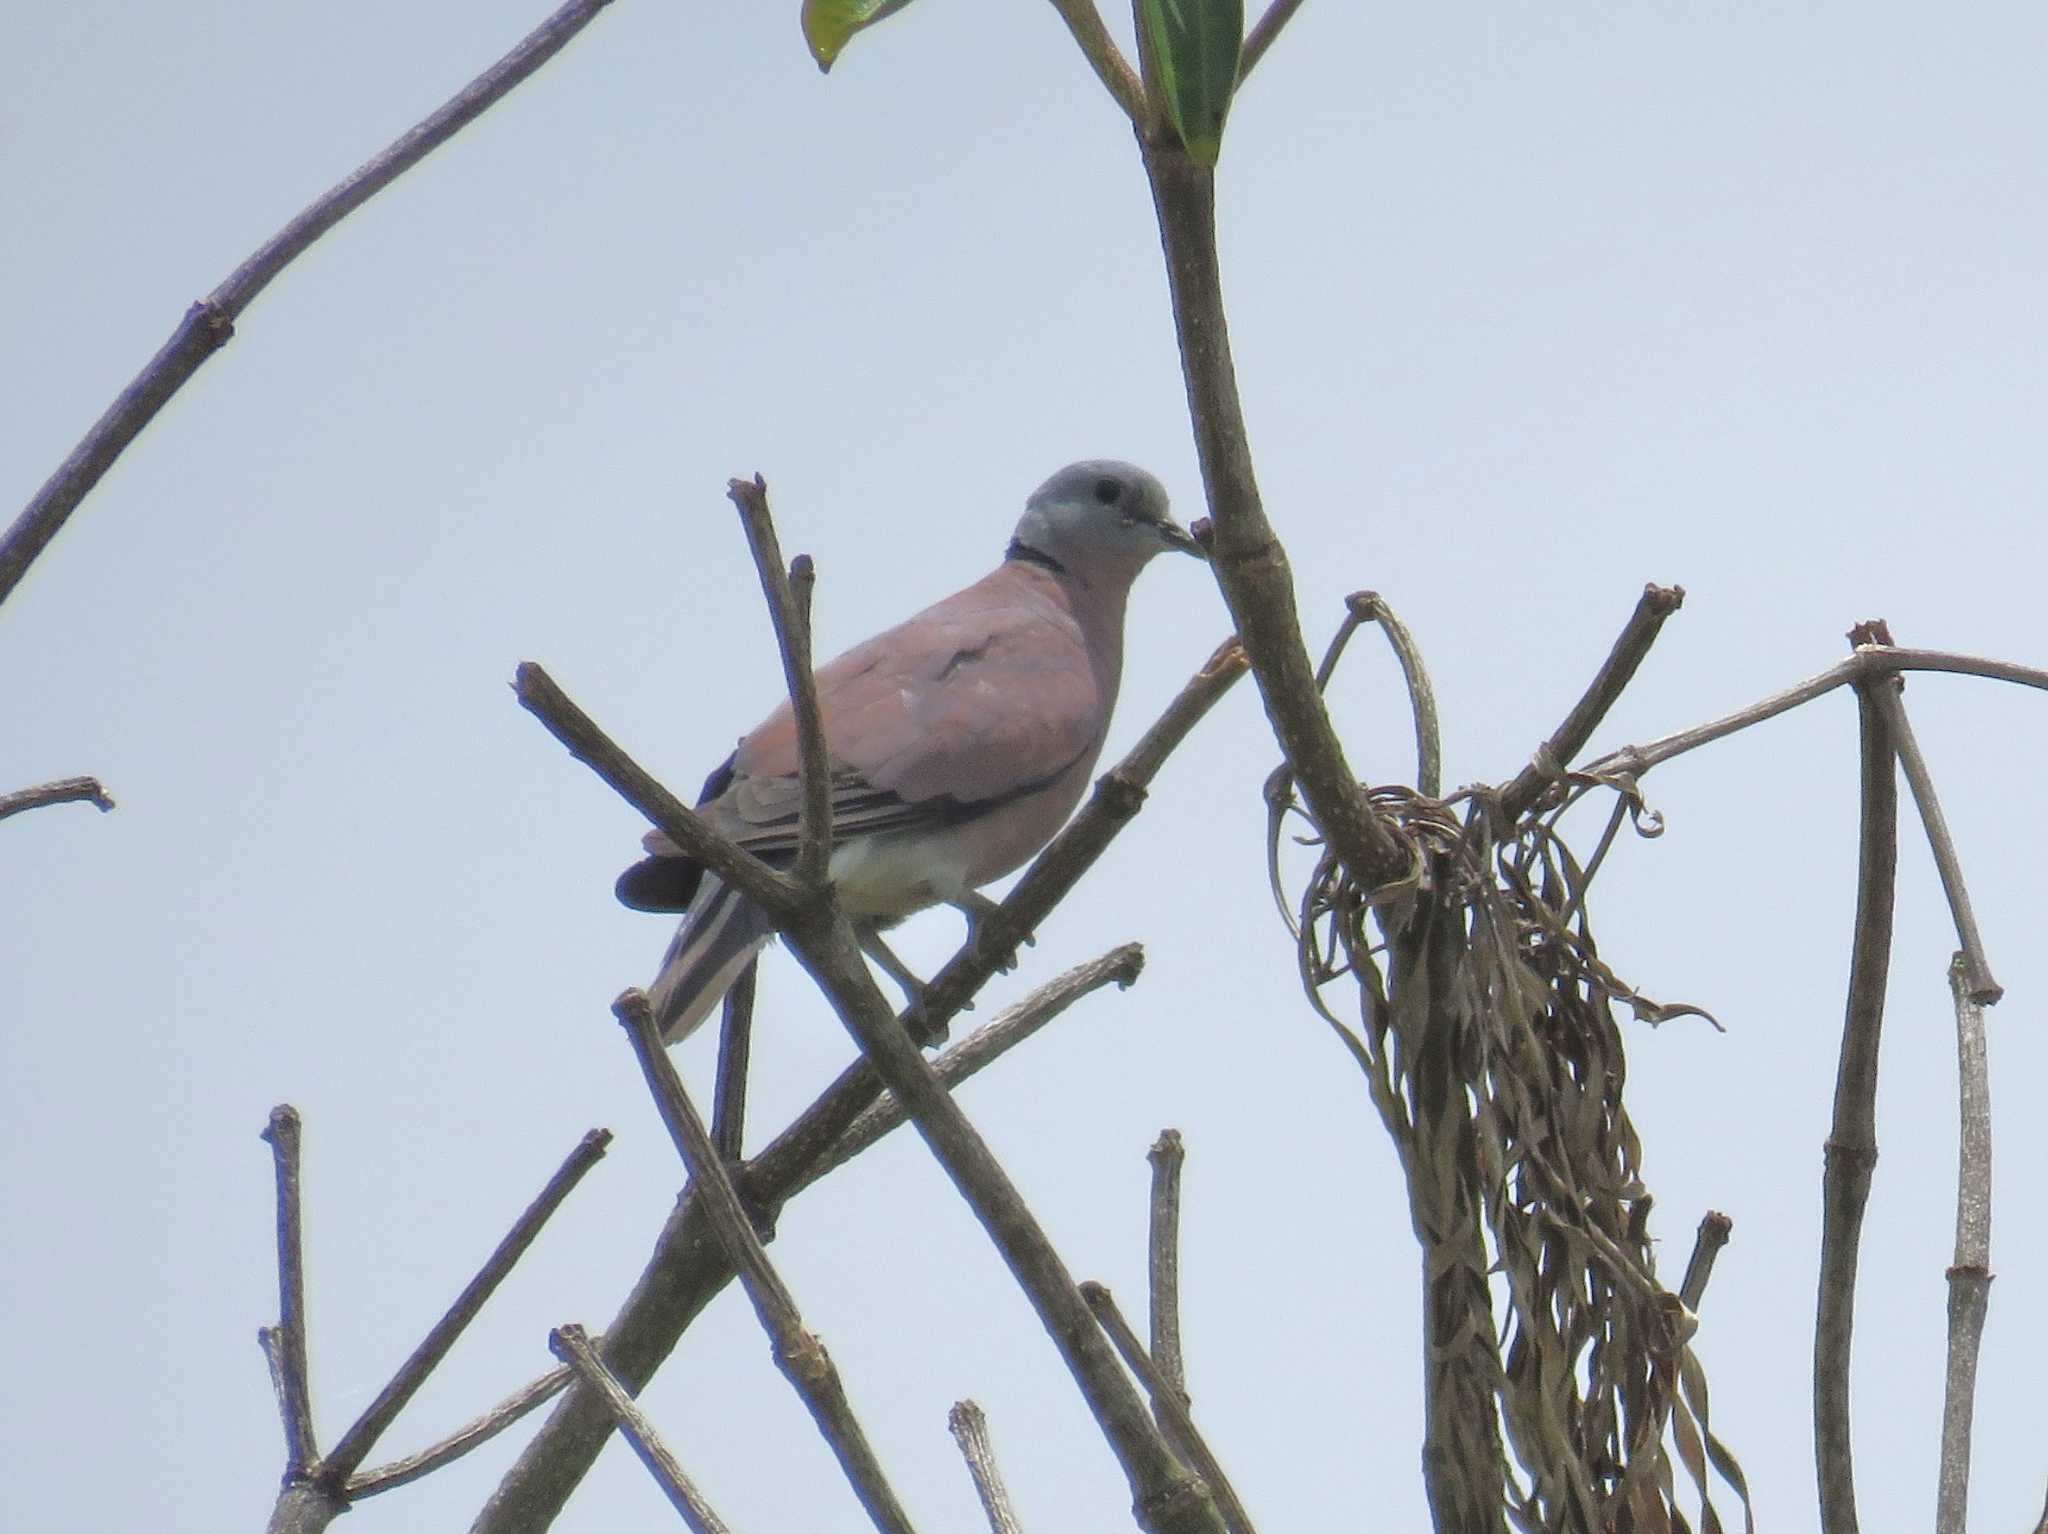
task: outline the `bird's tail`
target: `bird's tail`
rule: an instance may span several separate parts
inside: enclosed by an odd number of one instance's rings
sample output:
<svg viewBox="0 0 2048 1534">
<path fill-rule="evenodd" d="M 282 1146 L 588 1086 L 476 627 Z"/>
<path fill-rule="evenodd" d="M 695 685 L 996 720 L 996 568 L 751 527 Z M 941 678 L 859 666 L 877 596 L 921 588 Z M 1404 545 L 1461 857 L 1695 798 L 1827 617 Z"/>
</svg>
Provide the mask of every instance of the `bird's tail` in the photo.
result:
<svg viewBox="0 0 2048 1534">
<path fill-rule="evenodd" d="M 747 965 L 774 936 L 774 928 L 761 909 L 707 870 L 647 995 L 664 1041 L 672 1044 L 689 1035 L 710 1014 Z"/>
</svg>

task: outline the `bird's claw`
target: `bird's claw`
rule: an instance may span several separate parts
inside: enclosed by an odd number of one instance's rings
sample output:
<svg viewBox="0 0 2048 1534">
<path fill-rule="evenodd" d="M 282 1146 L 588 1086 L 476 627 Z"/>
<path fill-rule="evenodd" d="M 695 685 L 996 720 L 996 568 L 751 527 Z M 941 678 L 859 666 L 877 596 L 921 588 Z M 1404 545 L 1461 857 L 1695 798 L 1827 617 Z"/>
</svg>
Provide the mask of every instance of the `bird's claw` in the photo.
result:
<svg viewBox="0 0 2048 1534">
<path fill-rule="evenodd" d="M 1008 973 L 1017 967 L 1019 946 L 1035 946 L 1035 934 L 1029 931 L 1013 931 L 1013 919 L 1000 904 L 985 897 L 977 896 L 958 905 L 967 920 L 970 944 L 977 959 L 1002 973 Z"/>
</svg>

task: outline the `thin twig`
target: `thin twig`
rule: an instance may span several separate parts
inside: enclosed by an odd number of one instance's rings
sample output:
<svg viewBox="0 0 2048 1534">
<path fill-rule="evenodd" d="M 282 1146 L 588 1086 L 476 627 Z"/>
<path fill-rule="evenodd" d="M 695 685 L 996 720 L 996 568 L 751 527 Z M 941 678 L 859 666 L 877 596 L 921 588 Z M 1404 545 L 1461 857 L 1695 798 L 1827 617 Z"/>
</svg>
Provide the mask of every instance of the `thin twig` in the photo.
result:
<svg viewBox="0 0 2048 1534">
<path fill-rule="evenodd" d="M 116 399 L 33 498 L 0 541 L 0 602 L 4 602 L 27 570 L 117 458 L 200 366 L 234 334 L 234 323 L 269 282 L 332 227 L 488 109 L 547 62 L 595 17 L 609 0 L 568 0 L 507 54 L 446 103 L 320 197 L 240 265 L 217 289 L 190 308 L 166 343 Z"/>
<path fill-rule="evenodd" d="M 802 886 L 721 835 L 627 756 L 559 687 L 538 663 L 522 662 L 515 673 L 514 689 L 522 706 L 542 721 L 552 735 L 654 824 L 679 847 L 780 920 L 805 905 L 811 897 Z"/>
<path fill-rule="evenodd" d="M 1303 0 L 1275 0 L 1246 35 L 1240 58 L 1239 79 L 1240 87 L 1302 5 Z"/>
<path fill-rule="evenodd" d="M 815 576 L 807 571 L 806 600 L 800 604 L 784 563 L 768 502 L 765 480 L 757 473 L 752 480 L 730 479 L 727 492 L 739 511 L 770 615 L 796 725 L 802 792 L 796 874 L 799 883 L 812 889 L 824 886 L 832 843 L 831 768 L 812 668 L 810 628 L 807 616 L 809 585 Z"/>
<path fill-rule="evenodd" d="M 1217 648 L 1124 759 L 1099 780 L 1094 794 L 1067 828 L 1040 854 L 1003 905 L 1025 931 L 1039 924 L 1082 877 L 1142 805 L 1146 788 L 1175 748 L 1245 671 L 1244 655 L 1233 638 Z M 733 1276 L 693 1194 L 673 1211 L 631 1293 L 603 1335 L 604 1356 L 610 1368 L 636 1390 L 650 1379 L 697 1315 Z M 612 1422 L 586 1391 L 572 1390 L 531 1439 L 473 1524 L 472 1534 L 525 1534 L 543 1528 L 558 1514 L 601 1451 Z M 749 1163 L 743 1182 L 747 1200 L 756 1209 L 773 1213 L 797 1190 L 883 1088 L 864 1058 L 845 1070 L 818 1099 Z M 924 1019 L 943 1027 L 995 971 L 991 959 L 970 939 L 935 978 L 925 994 Z"/>
<path fill-rule="evenodd" d="M 1814 1396 L 1816 1462 L 1822 1534 L 1854 1534 L 1857 1528 L 1850 1426 L 1849 1375 L 1860 1230 L 1877 1154 L 1874 1119 L 1879 1044 L 1891 947 L 1897 859 L 1897 789 L 1894 746 L 1870 689 L 1897 685 L 1890 678 L 1859 684 L 1861 811 L 1857 909 L 1832 1125 L 1825 1149 L 1823 1225 L 1815 1341 Z"/>
<path fill-rule="evenodd" d="M 1617 640 L 1579 701 L 1522 771 L 1501 791 L 1500 810 L 1503 824 L 1512 824 L 1529 809 L 1572 761 L 1629 684 L 1669 616 L 1683 606 L 1684 588 L 1650 585 L 1646 587 Z"/>
<path fill-rule="evenodd" d="M 470 1452 L 561 1392 L 572 1381 L 572 1371 L 565 1365 L 535 1379 L 480 1416 L 434 1444 L 413 1454 L 353 1475 L 343 1489 L 348 1500 L 353 1501 L 378 1494 L 420 1478 Z"/>
<path fill-rule="evenodd" d="M 551 1331 L 548 1346 L 598 1395 L 613 1420 L 694 1534 L 728 1534 L 727 1526 L 713 1511 L 631 1397 L 598 1356 L 582 1326 L 570 1324 Z"/>
<path fill-rule="evenodd" d="M 1346 599 L 1352 610 L 1381 628 L 1400 663 L 1409 695 L 1417 745 L 1417 789 L 1429 798 L 1441 797 L 1442 787 L 1440 724 L 1433 685 L 1413 635 L 1380 593 L 1366 590 Z"/>
<path fill-rule="evenodd" d="M 1149 1209 L 1148 1252 L 1150 1355 L 1163 1379 L 1184 1402 L 1187 1395 L 1179 1316 L 1178 1241 L 1181 1178 L 1185 1157 L 1182 1137 L 1176 1129 L 1163 1129 L 1147 1154 L 1152 1173 Z"/>
<path fill-rule="evenodd" d="M 993 1534 L 1022 1534 L 1021 1525 L 1017 1519 L 995 1458 L 985 1413 L 973 1400 L 962 1400 L 954 1405 L 948 1416 L 948 1426 L 961 1451 Z"/>
<path fill-rule="evenodd" d="M 320 1479 L 333 1484 L 345 1483 L 366 1459 L 371 1448 L 441 1361 L 584 1176 L 603 1158 L 611 1138 L 610 1130 L 594 1129 L 587 1132 L 520 1216 L 451 1306 L 317 1468 Z"/>
<path fill-rule="evenodd" d="M 1053 6 L 1065 22 L 1079 47 L 1102 84 L 1135 127 L 1145 131 L 1150 118 L 1144 87 L 1110 35 L 1093 0 L 1052 0 Z"/>
<path fill-rule="evenodd" d="M 614 1004 L 614 1012 L 626 1029 L 662 1117 L 710 1221 L 734 1266 L 772 1346 L 773 1358 L 809 1410 L 872 1522 L 886 1534 L 913 1534 L 912 1527 L 854 1413 L 837 1370 L 820 1340 L 805 1327 L 795 1302 L 765 1252 L 726 1167 L 670 1059 L 644 994 L 629 988 Z"/>
<path fill-rule="evenodd" d="M 1765 721 L 1848 684 L 1915 670 L 1969 675 L 2048 690 L 2048 670 L 1965 654 L 1887 646 L 1869 646 L 1813 677 L 1724 716 L 1641 745 L 1626 746 L 1586 764 L 1580 771 L 1590 776 L 1618 772 L 1638 776 L 1668 760 Z"/>
<path fill-rule="evenodd" d="M 276 1192 L 276 1238 L 280 1323 L 271 1333 L 274 1340 L 274 1377 L 277 1384 L 287 1448 L 285 1481 L 304 1480 L 319 1458 L 312 1416 L 307 1345 L 301 1203 L 301 1117 L 290 1103 L 273 1108 L 261 1137 L 272 1147 Z"/>
<path fill-rule="evenodd" d="M 115 809 L 115 804 L 97 777 L 77 776 L 53 781 L 0 795 L 0 819 L 41 807 L 74 802 L 90 802 L 103 813 Z"/>
<path fill-rule="evenodd" d="M 1961 868 L 1959 856 L 1928 767 L 1906 713 L 1899 687 L 1884 686 L 1873 689 L 1873 695 L 1882 711 L 1925 829 L 1961 944 L 1971 999 L 1982 1005 L 1994 1005 L 2004 993 L 1990 969 Z"/>
<path fill-rule="evenodd" d="M 1965 1530 L 1976 1374 L 1991 1285 L 1990 1252 L 1992 1153 L 1984 999 L 1977 993 L 1966 953 L 1957 953 L 1949 969 L 1958 1043 L 1960 1126 L 1956 1233 L 1953 1263 L 1948 1267 L 1947 1356 L 1938 1486 L 1936 1530 Z"/>
<path fill-rule="evenodd" d="M 1108 1288 L 1090 1280 L 1080 1286 L 1084 1300 L 1126 1364 L 1144 1386 L 1171 1442 L 1207 1486 L 1230 1534 L 1255 1534 L 1249 1516 L 1193 1421 L 1185 1394 L 1163 1376 L 1118 1308 Z"/>
<path fill-rule="evenodd" d="M 1728 1242 L 1732 1229 L 1732 1220 L 1724 1213 L 1710 1210 L 1702 1219 L 1697 1230 L 1695 1244 L 1678 1295 L 1688 1310 L 1697 1313 L 1719 1252 Z"/>
<path fill-rule="evenodd" d="M 746 1100 L 752 1028 L 758 973 L 758 961 L 747 964 L 724 998 L 719 1052 L 714 1092 L 713 1137 L 722 1157 L 730 1164 L 738 1164 L 743 1156 Z"/>
<path fill-rule="evenodd" d="M 1133 942 L 1078 966 L 1042 986 L 967 1035 L 934 1060 L 934 1070 L 950 1090 L 1057 1017 L 1076 1001 L 1112 982 L 1125 989 L 1136 980 L 1143 967 L 1143 949 Z M 798 1191 L 844 1163 L 908 1121 L 908 1112 L 887 1093 L 861 1113 L 821 1160 L 803 1174 L 792 1191 Z"/>
</svg>

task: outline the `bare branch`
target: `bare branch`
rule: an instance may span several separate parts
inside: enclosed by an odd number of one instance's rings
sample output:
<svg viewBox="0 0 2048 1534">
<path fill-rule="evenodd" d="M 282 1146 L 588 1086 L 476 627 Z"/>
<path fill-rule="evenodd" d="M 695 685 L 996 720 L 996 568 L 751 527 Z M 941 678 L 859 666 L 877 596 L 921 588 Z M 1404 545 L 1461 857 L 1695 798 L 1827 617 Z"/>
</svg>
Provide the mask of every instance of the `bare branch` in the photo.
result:
<svg viewBox="0 0 2048 1534">
<path fill-rule="evenodd" d="M 306 1479 L 319 1459 L 311 1409 L 305 1307 L 300 1175 L 301 1157 L 301 1119 L 296 1109 L 288 1103 L 273 1108 L 261 1137 L 272 1147 L 276 1189 L 276 1236 L 280 1321 L 265 1349 L 273 1354 L 273 1376 L 277 1386 L 287 1450 L 285 1481 Z"/>
<path fill-rule="evenodd" d="M 1702 1219 L 1697 1231 L 1695 1245 L 1678 1294 L 1688 1311 L 1697 1312 L 1719 1251 L 1728 1243 L 1733 1221 L 1726 1214 L 1710 1210 Z"/>
<path fill-rule="evenodd" d="M 1411 869 L 1411 851 L 1363 793 L 1321 698 L 1303 643 L 1292 577 L 1284 549 L 1261 504 L 1231 355 L 1216 244 L 1213 173 L 1174 144 L 1140 142 L 1163 243 L 1187 396 L 1213 529 L 1209 547 L 1211 565 L 1238 627 L 1277 739 L 1324 837 L 1367 888 L 1383 887 L 1405 877 Z"/>
<path fill-rule="evenodd" d="M 1208 1488 L 1230 1534 L 1255 1534 L 1249 1516 L 1193 1421 L 1185 1394 L 1160 1372 L 1121 1313 L 1107 1287 L 1089 1280 L 1080 1289 L 1093 1315 L 1114 1344 L 1125 1363 L 1144 1386 L 1168 1436 L 1184 1460 L 1196 1471 Z"/>
<path fill-rule="evenodd" d="M 550 1347 L 598 1396 L 613 1420 L 694 1534 L 728 1534 L 727 1526 L 713 1511 L 619 1381 L 607 1369 L 594 1350 L 583 1327 L 571 1324 L 554 1329 L 549 1338 Z"/>
<path fill-rule="evenodd" d="M 1966 952 L 1956 954 L 1949 970 L 1958 1041 L 1960 1122 L 1956 1236 L 1953 1261 L 1948 1269 L 1947 1358 L 1935 1529 L 1965 1530 L 1976 1373 L 1990 1290 L 1991 1163 L 1992 1147 L 1984 1008 L 1987 1000 L 1978 993 Z"/>
<path fill-rule="evenodd" d="M 1177 1129 L 1163 1129 L 1147 1155 L 1152 1170 L 1148 1249 L 1149 1303 L 1151 1344 L 1150 1355 L 1163 1379 L 1184 1402 L 1187 1397 L 1184 1359 L 1181 1342 L 1178 1277 L 1178 1233 L 1181 1176 L 1185 1158 L 1182 1139 Z"/>
<path fill-rule="evenodd" d="M 713 1137 L 723 1159 L 736 1166 L 743 1158 L 746 1099 L 752 1025 L 758 975 L 758 961 L 748 963 L 724 998 L 720 1043 L 714 1092 Z"/>
<path fill-rule="evenodd" d="M 844 917 L 828 913 L 795 921 L 784 935 L 888 1089 L 909 1109 L 918 1132 L 973 1210 L 1054 1342 L 1126 1475 L 1139 1528 L 1162 1534 L 1195 1534 L 1221 1528 L 1206 1490 L 1176 1461 L 1089 1314 L 1067 1268 L 1008 1174 L 930 1066 L 912 1036 L 888 1008 Z"/>
<path fill-rule="evenodd" d="M 612 1136 L 608 1129 L 590 1129 L 520 1216 L 460 1295 L 317 1468 L 319 1478 L 331 1484 L 344 1483 L 363 1463 L 371 1448 L 441 1361 L 581 1180 L 604 1155 Z"/>
<path fill-rule="evenodd" d="M 64 803 L 90 802 L 104 813 L 115 809 L 115 804 L 97 777 L 77 776 L 53 781 L 0 795 L 0 820 L 30 810 Z"/>
<path fill-rule="evenodd" d="M 596 16 L 609 0 L 568 0 L 518 45 L 455 96 L 319 198 L 241 264 L 213 293 L 190 308 L 168 341 L 115 400 L 32 499 L 0 541 L 0 602 L 4 602 L 27 570 L 106 471 L 164 405 L 233 334 L 235 321 L 269 282 L 332 227 L 488 109 L 547 62 Z"/>
<path fill-rule="evenodd" d="M 1898 752 L 1899 759 L 1920 814 L 1954 920 L 1965 963 L 1971 999 L 1983 1005 L 1995 1004 L 2004 993 L 1990 969 L 1961 869 L 1959 857 L 1927 765 L 1904 708 L 1900 687 L 1880 686 L 1872 689 Z"/>
<path fill-rule="evenodd" d="M 800 884 L 817 889 L 825 884 L 832 843 L 831 771 L 813 675 L 808 600 L 814 574 L 805 558 L 805 599 L 800 603 L 784 565 L 767 498 L 765 480 L 757 473 L 751 481 L 732 479 L 727 490 L 740 514 L 771 618 L 796 724 L 802 793 L 796 875 Z"/>
<path fill-rule="evenodd" d="M 564 1365 L 528 1383 L 485 1413 L 424 1450 L 350 1477 L 344 1489 L 347 1500 L 354 1501 L 378 1494 L 423 1477 L 480 1446 L 558 1394 L 572 1381 L 572 1371 Z"/>
<path fill-rule="evenodd" d="M 1268 8 L 1247 34 L 1240 57 L 1239 88 L 1302 5 L 1303 0 L 1273 0 Z"/>
<path fill-rule="evenodd" d="M 954 1405 L 948 1416 L 949 1429 L 959 1446 L 993 1534 L 1023 1534 L 995 1459 L 985 1414 L 980 1406 L 971 1400 L 962 1400 Z"/>
<path fill-rule="evenodd" d="M 681 848 L 781 921 L 812 898 L 801 886 L 716 832 L 621 750 L 559 687 L 539 664 L 524 661 L 516 670 L 514 688 L 521 704 L 542 721 L 550 733 Z"/>
<path fill-rule="evenodd" d="M 1244 655 L 1233 638 L 1218 647 L 1126 757 L 1099 780 L 1094 794 L 1069 826 L 1040 854 L 1006 901 L 1003 909 L 1025 930 L 1038 924 L 1080 879 L 1142 805 L 1145 789 L 1172 751 L 1245 671 Z M 670 1216 L 639 1279 L 602 1339 L 607 1365 L 634 1389 L 649 1380 L 696 1316 L 733 1275 L 694 1195 Z M 530 1442 L 472 1525 L 472 1534 L 537 1534 L 555 1518 L 604 1445 L 612 1422 L 586 1391 L 572 1390 Z M 883 1089 L 865 1058 L 850 1067 L 747 1167 L 744 1192 L 753 1208 L 772 1212 L 791 1196 Z M 971 939 L 940 972 L 925 994 L 925 1020 L 940 1025 L 948 1022 L 994 971 L 991 960 Z"/>
<path fill-rule="evenodd" d="M 1622 772 L 1638 776 L 1665 761 L 1765 721 L 1847 684 L 1912 671 L 1930 671 L 1970 675 L 2048 690 L 2048 670 L 1976 656 L 1890 646 L 1871 646 L 1817 675 L 1758 702 L 1701 725 L 1640 745 L 1623 747 L 1580 768 L 1586 774 Z"/>
<path fill-rule="evenodd" d="M 1646 586 L 1624 629 L 1582 697 L 1547 741 L 1539 748 L 1530 764 L 1501 792 L 1500 805 L 1503 821 L 1510 824 L 1536 803 L 1543 792 L 1568 767 L 1633 678 L 1668 617 L 1683 605 L 1683 587 Z"/>
<path fill-rule="evenodd" d="M 625 1028 L 661 1114 L 707 1216 L 734 1265 L 771 1345 L 775 1361 L 809 1410 L 872 1522 L 886 1534 L 913 1534 L 912 1527 L 850 1405 L 838 1372 L 821 1341 L 806 1329 L 792 1296 L 771 1264 L 723 1162 L 668 1055 L 644 994 L 630 988 L 614 1003 L 614 1011 Z"/>
<path fill-rule="evenodd" d="M 1047 1024 L 1081 998 L 1112 982 L 1125 989 L 1136 980 L 1143 967 L 1143 949 L 1133 942 L 1078 966 L 1040 987 L 949 1048 L 933 1062 L 935 1072 L 950 1090 Z M 909 1120 L 908 1112 L 887 1093 L 861 1113 L 821 1160 L 803 1174 L 791 1192 L 807 1187 Z"/>
<path fill-rule="evenodd" d="M 1147 128 L 1151 115 L 1143 85 L 1112 39 L 1093 0 L 1051 0 L 1055 10 L 1060 14 L 1101 83 L 1132 123 L 1141 132 Z"/>
<path fill-rule="evenodd" d="M 1815 1339 L 1814 1392 L 1816 1459 L 1822 1534 L 1854 1534 L 1857 1528 L 1849 1408 L 1849 1373 L 1860 1229 L 1877 1153 L 1874 1118 L 1878 1055 L 1892 936 L 1897 850 L 1895 749 L 1871 689 L 1897 685 L 1888 678 L 1858 684 L 1861 750 L 1861 820 L 1857 910 L 1832 1125 L 1825 1152 L 1823 1226 Z"/>
</svg>

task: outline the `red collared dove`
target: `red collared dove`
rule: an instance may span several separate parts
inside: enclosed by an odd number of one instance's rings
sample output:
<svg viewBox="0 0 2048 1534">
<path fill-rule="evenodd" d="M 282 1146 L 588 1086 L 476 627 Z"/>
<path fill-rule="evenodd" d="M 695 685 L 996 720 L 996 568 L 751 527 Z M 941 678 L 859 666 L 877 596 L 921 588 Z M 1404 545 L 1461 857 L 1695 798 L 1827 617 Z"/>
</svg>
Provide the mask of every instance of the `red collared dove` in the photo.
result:
<svg viewBox="0 0 2048 1534">
<path fill-rule="evenodd" d="M 1104 742 L 1119 685 L 1126 595 L 1143 565 L 1164 549 L 1202 554 L 1191 536 L 1169 517 L 1166 491 L 1155 477 L 1126 463 L 1098 459 L 1064 467 L 1032 494 L 1002 563 L 988 576 L 818 668 L 816 684 L 832 777 L 833 841 L 828 876 L 871 953 L 900 980 L 916 985 L 880 944 L 875 929 L 942 901 L 975 915 L 989 907 L 978 888 L 1020 867 L 1046 845 L 1079 803 Z M 635 909 L 686 913 L 648 996 L 665 1039 L 676 1042 L 699 1025 L 775 931 L 765 914 L 654 831 L 646 839 L 647 856 L 618 879 L 618 898 Z M 707 780 L 697 808 L 716 829 L 772 863 L 787 865 L 796 850 L 801 792 L 793 711 L 785 699 Z"/>
</svg>

